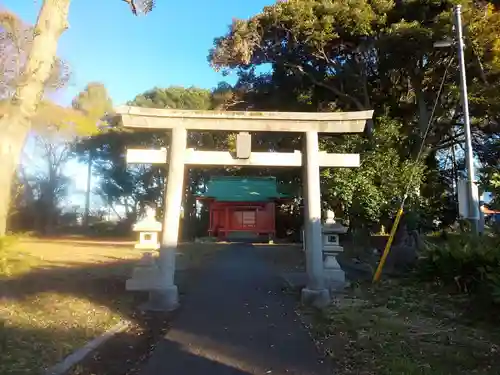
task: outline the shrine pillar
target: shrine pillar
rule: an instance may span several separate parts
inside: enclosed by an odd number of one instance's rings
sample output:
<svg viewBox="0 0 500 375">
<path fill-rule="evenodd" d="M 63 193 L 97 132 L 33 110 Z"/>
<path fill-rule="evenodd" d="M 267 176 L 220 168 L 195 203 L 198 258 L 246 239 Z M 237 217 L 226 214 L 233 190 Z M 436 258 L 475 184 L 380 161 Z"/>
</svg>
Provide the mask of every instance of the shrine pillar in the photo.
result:
<svg viewBox="0 0 500 375">
<path fill-rule="evenodd" d="M 304 220 L 306 260 L 306 264 L 308 279 L 307 285 L 302 291 L 302 300 L 306 303 L 312 303 L 316 305 L 326 305 L 330 300 L 329 292 L 325 285 L 323 268 L 322 237 L 321 208 L 320 173 L 320 160 L 318 136 L 318 131 L 309 131 L 305 133 L 305 152 L 303 167 L 303 175 L 305 178 L 302 185 L 305 190 Z"/>
<path fill-rule="evenodd" d="M 163 224 L 163 229 L 159 259 L 159 263 L 161 282 L 164 286 L 164 289 L 158 292 L 157 300 L 158 308 L 165 311 L 174 310 L 179 306 L 178 289 L 174 282 L 175 268 L 175 261 L 177 249 L 184 180 L 184 155 L 186 150 L 187 140 L 187 131 L 184 127 L 172 128 L 170 140 L 169 155 L 169 162 L 165 192 Z"/>
</svg>

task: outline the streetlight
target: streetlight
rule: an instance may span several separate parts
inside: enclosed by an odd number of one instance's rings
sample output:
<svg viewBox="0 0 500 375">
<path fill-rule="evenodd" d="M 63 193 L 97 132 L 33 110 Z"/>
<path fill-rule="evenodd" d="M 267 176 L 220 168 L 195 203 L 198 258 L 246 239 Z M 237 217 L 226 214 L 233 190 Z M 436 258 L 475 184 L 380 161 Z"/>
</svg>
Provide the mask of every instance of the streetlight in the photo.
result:
<svg viewBox="0 0 500 375">
<path fill-rule="evenodd" d="M 461 97 L 463 112 L 465 132 L 466 150 L 466 158 L 468 197 L 468 218 L 471 222 L 473 230 L 475 234 L 479 234 L 479 200 L 477 187 L 474 180 L 474 172 L 473 155 L 471 131 L 468 103 L 466 76 L 466 71 L 464 57 L 464 47 L 461 13 L 461 5 L 454 6 L 454 23 L 456 34 L 456 40 L 448 39 L 434 43 L 434 48 L 447 48 L 456 45 L 458 49 L 458 57 L 460 77 Z"/>
</svg>

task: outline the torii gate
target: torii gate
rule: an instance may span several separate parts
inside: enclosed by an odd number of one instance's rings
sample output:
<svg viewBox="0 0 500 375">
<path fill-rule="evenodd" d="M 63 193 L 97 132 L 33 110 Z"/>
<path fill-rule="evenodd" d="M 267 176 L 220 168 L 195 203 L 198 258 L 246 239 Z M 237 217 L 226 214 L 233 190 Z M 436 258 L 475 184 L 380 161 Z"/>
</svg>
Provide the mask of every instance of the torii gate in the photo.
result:
<svg viewBox="0 0 500 375">
<path fill-rule="evenodd" d="M 302 291 L 302 299 L 307 302 L 322 304 L 330 300 L 329 292 L 325 285 L 323 273 L 320 174 L 319 167 L 359 167 L 359 154 L 332 154 L 319 151 L 318 140 L 318 133 L 363 133 L 367 120 L 372 118 L 373 111 L 318 113 L 290 112 L 212 111 L 157 109 L 123 106 L 116 109 L 116 113 L 120 116 L 124 127 L 158 130 L 163 129 L 171 131 L 169 150 L 127 150 L 127 162 L 132 163 L 164 164 L 168 162 L 168 175 L 165 196 L 165 204 L 159 263 L 163 288 L 160 293 L 164 310 L 172 310 L 178 306 L 178 291 L 174 281 L 176 252 L 178 241 L 180 210 L 182 202 L 185 165 L 266 166 L 303 167 L 303 181 L 308 182 L 303 186 L 305 205 L 305 220 L 306 264 L 308 284 Z M 249 134 L 244 132 L 292 132 L 305 133 L 302 152 L 287 153 L 267 152 L 251 152 Z M 236 156 L 222 151 L 198 151 L 187 148 L 187 130 L 215 130 L 231 132 L 240 132 Z"/>
</svg>

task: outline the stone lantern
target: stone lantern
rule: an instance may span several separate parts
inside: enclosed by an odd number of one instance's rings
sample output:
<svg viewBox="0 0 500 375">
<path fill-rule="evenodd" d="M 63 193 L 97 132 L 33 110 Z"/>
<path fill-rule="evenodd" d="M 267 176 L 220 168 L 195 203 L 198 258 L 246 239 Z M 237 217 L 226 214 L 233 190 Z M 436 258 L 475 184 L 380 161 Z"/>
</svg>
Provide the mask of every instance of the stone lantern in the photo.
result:
<svg viewBox="0 0 500 375">
<path fill-rule="evenodd" d="M 334 287 L 338 286 L 339 287 L 345 285 L 345 273 L 341 268 L 337 260 L 338 255 L 343 252 L 343 248 L 340 244 L 339 235 L 347 232 L 348 228 L 339 223 L 335 222 L 334 212 L 330 210 L 326 212 L 326 220 L 322 227 L 323 245 L 324 267 L 324 275 L 327 283 Z"/>
<path fill-rule="evenodd" d="M 156 211 L 154 207 L 146 207 L 145 217 L 133 225 L 133 232 L 139 232 L 139 239 L 134 248 L 144 251 L 142 257 L 139 263 L 133 270 L 132 278 L 126 281 L 126 289 L 137 291 L 152 291 L 162 287 L 159 285 L 160 275 L 160 270 L 154 258 L 154 252 L 160 248 L 159 235 L 162 229 L 162 224 L 156 220 Z"/>
<path fill-rule="evenodd" d="M 135 244 L 135 248 L 138 249 L 149 251 L 149 252 L 157 250 L 160 248 L 159 238 L 159 234 L 162 229 L 162 223 L 156 220 L 156 211 L 154 207 L 147 207 L 145 210 L 145 217 L 133 225 L 133 232 L 139 232 L 139 241 Z"/>
</svg>

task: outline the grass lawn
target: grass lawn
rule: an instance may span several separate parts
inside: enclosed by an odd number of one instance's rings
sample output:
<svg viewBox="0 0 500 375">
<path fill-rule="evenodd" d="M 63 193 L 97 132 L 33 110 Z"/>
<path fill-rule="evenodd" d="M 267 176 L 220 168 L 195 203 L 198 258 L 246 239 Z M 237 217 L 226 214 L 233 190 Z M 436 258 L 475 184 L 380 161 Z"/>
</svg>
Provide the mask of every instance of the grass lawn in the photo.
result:
<svg viewBox="0 0 500 375">
<path fill-rule="evenodd" d="M 413 279 L 391 279 L 380 282 L 376 287 L 370 283 L 355 283 L 327 309 L 319 310 L 299 306 L 298 311 L 309 328 L 319 347 L 333 361 L 336 375 L 449 375 L 466 374 L 495 375 L 500 373 L 500 328 L 497 323 L 500 309 L 491 307 L 479 308 L 473 301 L 462 295 L 451 295 L 434 285 L 421 283 Z M 299 248 L 291 246 L 261 253 L 283 271 L 304 270 L 304 254 Z M 293 290 L 293 294 L 299 294 L 300 290 Z M 347 253 L 353 252 L 348 248 Z"/>
<path fill-rule="evenodd" d="M 469 300 L 444 294 L 433 287 L 412 282 L 386 281 L 377 286 L 365 285 L 355 286 L 342 298 L 325 311 L 312 310 L 303 308 L 302 312 L 320 346 L 333 361 L 337 368 L 337 374 L 342 375 L 352 374 L 363 375 L 373 374 L 382 375 L 441 375 L 474 374 L 490 375 L 497 374 L 500 367 L 500 331 L 497 326 L 481 317 L 470 315 Z"/>
<path fill-rule="evenodd" d="M 129 243 L 110 243 L 91 241 L 61 241 L 23 240 L 0 248 L 0 374 L 33 374 L 54 364 L 90 340 L 104 332 L 119 321 L 132 319 L 132 312 L 136 302 L 134 298 L 137 294 L 125 291 L 124 284 L 141 254 Z M 179 265 L 183 268 L 193 267 L 201 263 L 212 251 L 215 246 L 204 246 L 180 245 Z"/>
</svg>

